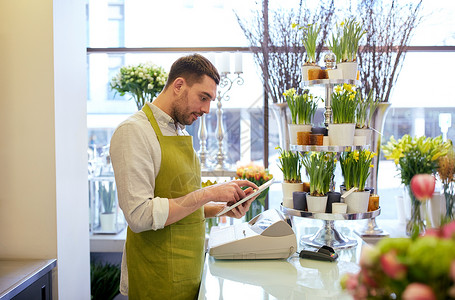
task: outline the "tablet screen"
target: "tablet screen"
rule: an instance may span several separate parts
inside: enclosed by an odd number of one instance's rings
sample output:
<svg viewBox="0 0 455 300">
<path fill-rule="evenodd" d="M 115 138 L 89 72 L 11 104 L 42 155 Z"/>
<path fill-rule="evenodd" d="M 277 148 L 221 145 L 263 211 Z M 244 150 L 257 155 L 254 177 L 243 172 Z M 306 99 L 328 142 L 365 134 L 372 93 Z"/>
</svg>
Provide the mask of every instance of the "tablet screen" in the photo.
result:
<svg viewBox="0 0 455 300">
<path fill-rule="evenodd" d="M 220 216 L 231 210 L 241 204 L 255 196 L 259 194 L 266 189 L 273 183 L 274 179 L 273 177 L 272 179 L 263 184 L 256 190 L 252 193 L 248 195 L 232 205 L 225 208 L 220 212 L 216 215 L 216 217 Z"/>
</svg>

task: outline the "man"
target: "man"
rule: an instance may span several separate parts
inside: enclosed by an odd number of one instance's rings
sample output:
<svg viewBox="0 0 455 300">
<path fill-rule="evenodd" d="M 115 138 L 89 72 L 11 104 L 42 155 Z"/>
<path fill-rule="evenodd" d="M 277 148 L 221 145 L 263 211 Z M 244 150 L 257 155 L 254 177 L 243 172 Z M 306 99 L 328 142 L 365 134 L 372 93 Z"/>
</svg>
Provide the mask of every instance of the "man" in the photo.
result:
<svg viewBox="0 0 455 300">
<path fill-rule="evenodd" d="M 226 206 L 235 202 L 249 194 L 256 185 L 248 181 L 238 180 L 201 189 L 201 173 L 199 161 L 192 146 L 192 139 L 183 127 L 192 123 L 205 113 L 209 113 L 211 101 L 215 99 L 216 91 L 220 77 L 215 67 L 203 56 L 195 54 L 178 59 L 172 66 L 166 84 L 160 95 L 151 103 L 146 103 L 141 111 L 136 113 L 119 125 L 111 138 L 110 151 L 117 187 L 119 203 L 128 224 L 126 241 L 122 261 L 121 292 L 131 299 L 193 299 L 197 297 L 203 266 L 205 231 L 205 218 L 214 216 Z M 249 208 L 252 199 L 239 206 L 226 215 L 240 219 Z M 244 192 L 240 187 L 249 187 Z"/>
</svg>

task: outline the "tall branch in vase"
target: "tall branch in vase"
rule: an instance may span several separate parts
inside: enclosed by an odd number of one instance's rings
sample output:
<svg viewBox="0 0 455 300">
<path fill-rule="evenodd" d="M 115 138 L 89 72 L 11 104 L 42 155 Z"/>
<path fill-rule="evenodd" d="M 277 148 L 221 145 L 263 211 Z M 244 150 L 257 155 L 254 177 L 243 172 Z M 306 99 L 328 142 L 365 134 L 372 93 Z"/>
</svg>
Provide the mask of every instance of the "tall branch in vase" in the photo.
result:
<svg viewBox="0 0 455 300">
<path fill-rule="evenodd" d="M 401 71 L 408 47 L 415 30 L 422 19 L 421 15 L 422 1 L 416 3 L 400 4 L 395 0 L 390 1 L 362 0 L 357 8 L 357 12 L 366 32 L 363 41 L 363 46 L 359 49 L 358 58 L 360 66 L 360 79 L 363 86 L 362 90 L 364 98 L 371 93 L 373 97 L 382 101 L 372 116 L 371 125 L 376 131 L 373 135 L 372 142 L 373 151 L 380 153 L 381 136 L 387 112 L 390 107 L 389 100 L 394 86 Z M 377 181 L 379 154 L 374 160 L 373 164 L 375 168 L 369 179 L 369 185 L 377 190 Z"/>
<path fill-rule="evenodd" d="M 421 14 L 422 2 L 421 0 L 416 3 L 400 4 L 395 0 L 390 1 L 362 0 L 359 4 L 357 11 L 366 31 L 363 47 L 360 48 L 358 55 L 360 67 L 360 77 L 363 87 L 363 91 L 365 98 L 372 91 L 376 98 L 381 99 L 381 102 L 388 102 L 395 84 L 401 71 L 408 47 L 415 30 L 418 25 L 422 20 Z"/>
<path fill-rule="evenodd" d="M 264 15 L 261 6 L 255 11 L 251 11 L 252 16 L 242 17 L 236 12 L 238 22 L 248 41 L 256 63 L 262 72 L 262 78 L 267 91 L 273 103 L 280 103 L 284 102 L 283 92 L 291 88 L 296 88 L 298 93 L 302 92 L 300 87 L 301 77 L 301 67 L 306 57 L 306 53 L 302 42 L 303 32 L 292 27 L 292 23 L 305 24 L 321 24 L 321 28 L 316 51 L 316 61 L 319 61 L 323 48 L 323 44 L 327 37 L 331 27 L 335 9 L 333 0 L 329 1 L 322 1 L 317 10 L 309 9 L 305 1 L 301 0 L 296 8 L 287 10 L 279 9 L 281 10 L 270 11 L 268 22 L 264 19 Z M 265 31 L 264 25 L 268 25 Z"/>
<path fill-rule="evenodd" d="M 301 0 L 295 8 L 286 10 L 262 11 L 268 8 L 268 0 L 262 0 L 263 4 L 246 16 L 242 16 L 235 12 L 239 24 L 250 45 L 250 49 L 253 54 L 255 62 L 260 70 L 265 91 L 273 104 L 272 108 L 277 122 L 280 138 L 280 146 L 287 151 L 289 146 L 288 119 L 289 119 L 287 106 L 283 94 L 287 89 L 294 88 L 300 95 L 303 91 L 300 86 L 301 78 L 301 68 L 306 59 L 306 53 L 303 43 L 303 31 L 293 28 L 292 24 L 320 24 L 321 27 L 316 49 L 316 62 L 320 59 L 324 44 L 332 25 L 335 9 L 333 0 L 321 1 L 317 9 L 310 9 L 306 1 Z"/>
</svg>

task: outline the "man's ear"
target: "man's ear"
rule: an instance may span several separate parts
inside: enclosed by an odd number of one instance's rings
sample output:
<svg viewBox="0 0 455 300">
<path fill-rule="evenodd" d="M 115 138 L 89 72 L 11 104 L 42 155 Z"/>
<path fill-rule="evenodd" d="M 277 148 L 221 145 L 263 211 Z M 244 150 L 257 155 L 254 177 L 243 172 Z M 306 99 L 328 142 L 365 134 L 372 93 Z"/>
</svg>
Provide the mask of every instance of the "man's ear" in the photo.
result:
<svg viewBox="0 0 455 300">
<path fill-rule="evenodd" d="M 181 92 L 183 87 L 186 83 L 185 79 L 183 77 L 179 77 L 174 80 L 173 85 L 174 92 L 178 94 Z"/>
</svg>

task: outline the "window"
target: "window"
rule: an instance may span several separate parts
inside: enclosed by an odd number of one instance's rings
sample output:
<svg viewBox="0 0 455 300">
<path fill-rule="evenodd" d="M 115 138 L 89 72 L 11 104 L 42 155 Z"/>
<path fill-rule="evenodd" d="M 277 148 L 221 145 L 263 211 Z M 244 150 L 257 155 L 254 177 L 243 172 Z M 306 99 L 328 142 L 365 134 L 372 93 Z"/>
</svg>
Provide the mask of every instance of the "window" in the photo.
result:
<svg viewBox="0 0 455 300">
<path fill-rule="evenodd" d="M 173 61 L 186 52 L 179 52 L 178 47 L 192 48 L 214 60 L 216 65 L 222 60 L 222 49 L 230 51 L 242 49 L 244 85 L 233 85 L 229 93 L 230 101 L 223 100 L 223 117 L 226 136 L 225 152 L 229 163 L 234 163 L 240 159 L 262 161 L 263 145 L 263 90 L 259 71 L 254 62 L 251 54 L 247 52 L 248 43 L 239 27 L 234 12 L 247 13 L 258 5 L 254 0 L 217 1 L 199 0 L 153 1 L 108 0 L 104 1 L 88 0 L 87 12 L 88 28 L 87 32 L 89 52 L 87 57 L 89 85 L 87 102 L 89 135 L 90 143 L 107 144 L 114 128 L 128 116 L 136 111 L 136 105 L 126 96 L 122 97 L 109 89 L 109 82 L 121 66 L 150 60 L 168 70 Z M 400 137 L 406 133 L 431 136 L 442 134 L 450 139 L 455 139 L 455 133 L 452 123 L 455 111 L 453 95 L 451 91 L 451 73 L 455 66 L 455 51 L 453 47 L 445 48 L 434 47 L 427 50 L 410 49 L 406 56 L 405 62 L 398 81 L 395 85 L 391 99 L 392 106 L 388 113 L 385 123 L 383 141 L 387 141 L 391 136 Z M 424 0 L 424 19 L 413 37 L 412 46 L 448 46 L 455 45 L 454 21 L 455 3 Z M 397 217 L 394 197 L 401 194 L 399 178 L 395 177 L 395 167 L 391 161 L 381 160 L 379 171 L 378 188 L 381 196 L 382 218 L 393 218 Z M 277 167 L 275 146 L 279 144 L 279 126 L 270 106 L 269 119 L 269 166 L 279 180 L 280 172 Z M 215 130 L 217 125 L 216 103 L 213 103 L 207 122 L 209 152 L 213 157 L 218 149 Z M 159 50 L 147 52 L 115 52 L 108 49 L 118 47 L 136 48 L 151 47 Z M 278 5 L 285 8 L 296 6 L 298 1 L 289 0 L 280 2 L 270 1 L 270 10 Z M 195 148 L 199 151 L 198 123 L 186 128 L 193 135 Z M 349 7 L 350 2 L 338 0 L 335 7 Z M 274 205 L 278 205 L 281 196 L 277 195 Z M 205 47 L 218 47 L 214 52 Z M 98 48 L 106 48 L 105 51 L 94 51 Z M 231 65 L 235 55 L 231 51 Z"/>
</svg>

